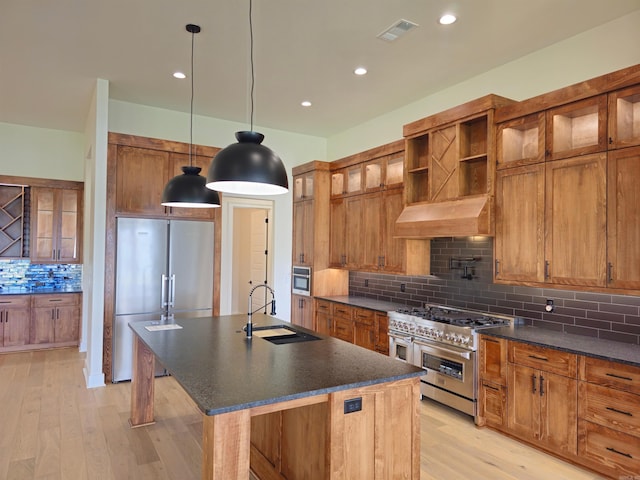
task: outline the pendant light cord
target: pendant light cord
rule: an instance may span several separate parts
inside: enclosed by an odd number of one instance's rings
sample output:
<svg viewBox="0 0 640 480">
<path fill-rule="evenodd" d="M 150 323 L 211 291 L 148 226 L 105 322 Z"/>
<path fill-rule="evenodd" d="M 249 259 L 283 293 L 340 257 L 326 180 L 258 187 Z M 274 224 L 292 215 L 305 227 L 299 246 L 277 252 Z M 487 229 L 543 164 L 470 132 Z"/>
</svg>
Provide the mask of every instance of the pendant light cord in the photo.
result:
<svg viewBox="0 0 640 480">
<path fill-rule="evenodd" d="M 254 50 L 252 14 L 252 0 L 249 0 L 249 19 L 250 41 L 250 55 L 251 77 L 251 82 L 250 97 L 251 101 L 250 116 L 250 131 L 253 131 L 254 100 L 255 75 L 254 70 L 254 65 L 253 50 Z"/>
<path fill-rule="evenodd" d="M 194 93 L 194 49 L 195 29 L 192 33 L 191 60 L 191 86 L 190 109 L 190 129 L 189 133 L 190 137 L 189 150 L 189 164 L 191 168 L 193 166 L 192 159 L 193 130 L 193 115 Z"/>
</svg>

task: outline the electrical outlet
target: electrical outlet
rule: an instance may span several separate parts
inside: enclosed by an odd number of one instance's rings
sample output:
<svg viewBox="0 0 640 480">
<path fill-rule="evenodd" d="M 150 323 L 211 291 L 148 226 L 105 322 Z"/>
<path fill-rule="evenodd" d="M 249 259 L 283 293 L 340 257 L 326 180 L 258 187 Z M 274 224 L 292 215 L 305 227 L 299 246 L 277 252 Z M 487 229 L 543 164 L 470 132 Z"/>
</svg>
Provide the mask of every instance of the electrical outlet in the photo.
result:
<svg viewBox="0 0 640 480">
<path fill-rule="evenodd" d="M 358 398 L 349 399 L 344 401 L 344 414 L 355 413 L 353 412 L 361 411 L 362 409 L 362 397 L 358 397 Z"/>
<path fill-rule="evenodd" d="M 552 299 L 548 299 L 546 300 L 545 311 L 548 312 L 553 312 L 554 308 L 554 302 Z"/>
<path fill-rule="evenodd" d="M 365 279 L 364 284 L 365 287 L 368 287 L 369 285 L 369 280 L 367 279 Z"/>
<path fill-rule="evenodd" d="M 402 283 L 401 285 L 400 283 L 400 290 L 401 292 L 405 292 L 406 288 L 406 284 Z"/>
</svg>

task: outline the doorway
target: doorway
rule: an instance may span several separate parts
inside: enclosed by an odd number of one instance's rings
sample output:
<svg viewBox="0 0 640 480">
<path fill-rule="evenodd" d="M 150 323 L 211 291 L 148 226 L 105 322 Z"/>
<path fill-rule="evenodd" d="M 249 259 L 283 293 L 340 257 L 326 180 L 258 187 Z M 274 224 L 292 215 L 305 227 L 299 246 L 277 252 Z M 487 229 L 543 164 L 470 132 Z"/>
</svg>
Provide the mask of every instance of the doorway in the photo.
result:
<svg viewBox="0 0 640 480">
<path fill-rule="evenodd" d="M 273 207 L 273 201 L 226 197 L 223 200 L 223 216 L 224 232 L 222 240 L 221 282 L 220 299 L 220 314 L 246 314 L 248 310 L 248 299 L 251 289 L 259 284 L 267 283 L 273 286 L 272 249 L 272 240 L 271 223 Z M 252 311 L 259 309 L 270 299 L 265 289 L 259 289 L 252 296 Z"/>
</svg>

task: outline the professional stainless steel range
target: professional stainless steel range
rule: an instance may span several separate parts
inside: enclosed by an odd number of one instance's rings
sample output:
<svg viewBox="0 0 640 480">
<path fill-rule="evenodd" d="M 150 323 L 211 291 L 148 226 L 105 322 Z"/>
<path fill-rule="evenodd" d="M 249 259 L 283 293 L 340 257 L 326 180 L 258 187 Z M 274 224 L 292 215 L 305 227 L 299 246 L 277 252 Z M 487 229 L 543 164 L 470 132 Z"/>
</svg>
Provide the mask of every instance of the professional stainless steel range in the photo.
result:
<svg viewBox="0 0 640 480">
<path fill-rule="evenodd" d="M 478 345 L 477 331 L 488 327 L 514 324 L 514 319 L 510 317 L 434 305 L 425 305 L 424 308 L 401 308 L 396 311 L 388 312 L 389 326 L 390 356 L 423 368 L 427 372 L 421 379 L 421 394 L 477 418 L 477 386 L 478 370 L 476 356 Z"/>
</svg>

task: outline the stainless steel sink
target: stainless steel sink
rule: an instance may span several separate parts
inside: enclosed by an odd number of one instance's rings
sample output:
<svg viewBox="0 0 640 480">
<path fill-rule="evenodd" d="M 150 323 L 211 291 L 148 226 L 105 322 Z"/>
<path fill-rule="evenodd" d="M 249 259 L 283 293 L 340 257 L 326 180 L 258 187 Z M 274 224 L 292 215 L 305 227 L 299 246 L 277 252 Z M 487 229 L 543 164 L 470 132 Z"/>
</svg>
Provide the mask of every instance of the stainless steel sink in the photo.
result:
<svg viewBox="0 0 640 480">
<path fill-rule="evenodd" d="M 255 327 L 253 329 L 253 336 L 259 337 L 272 343 L 277 345 L 284 344 L 305 342 L 309 341 L 320 340 L 320 338 L 307 333 L 295 330 L 287 325 L 271 325 L 273 326 Z"/>
</svg>

